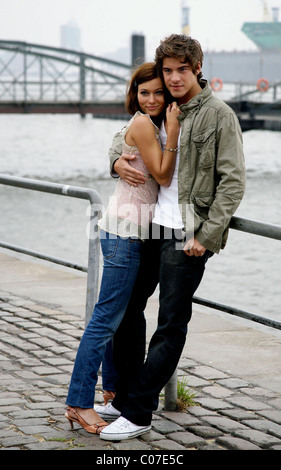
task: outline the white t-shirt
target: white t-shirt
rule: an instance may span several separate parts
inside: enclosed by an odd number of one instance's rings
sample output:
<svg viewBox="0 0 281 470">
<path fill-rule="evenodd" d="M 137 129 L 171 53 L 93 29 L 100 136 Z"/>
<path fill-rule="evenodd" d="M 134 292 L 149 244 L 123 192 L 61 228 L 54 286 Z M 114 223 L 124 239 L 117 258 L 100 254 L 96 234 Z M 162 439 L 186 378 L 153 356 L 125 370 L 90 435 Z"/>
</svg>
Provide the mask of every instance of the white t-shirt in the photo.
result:
<svg viewBox="0 0 281 470">
<path fill-rule="evenodd" d="M 178 202 L 178 178 L 179 156 L 179 149 L 176 156 L 176 162 L 173 177 L 171 183 L 169 187 L 160 186 L 158 195 L 158 199 L 156 205 L 154 215 L 152 222 L 159 225 L 176 229 L 181 229 L 184 227 L 182 217 L 179 209 Z M 160 130 L 160 138 L 162 146 L 162 149 L 164 149 L 166 145 L 167 136 L 164 123 L 163 121 Z M 180 135 L 179 133 L 178 148 L 180 141 Z"/>
</svg>

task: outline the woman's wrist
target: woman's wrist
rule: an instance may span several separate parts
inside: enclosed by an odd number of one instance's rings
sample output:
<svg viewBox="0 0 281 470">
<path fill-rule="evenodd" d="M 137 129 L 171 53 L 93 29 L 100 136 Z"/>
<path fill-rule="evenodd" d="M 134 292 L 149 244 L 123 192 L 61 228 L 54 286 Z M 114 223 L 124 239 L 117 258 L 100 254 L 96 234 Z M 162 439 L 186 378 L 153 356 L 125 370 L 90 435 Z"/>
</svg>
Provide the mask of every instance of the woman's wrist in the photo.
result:
<svg viewBox="0 0 281 470">
<path fill-rule="evenodd" d="M 173 152 L 177 152 L 178 148 L 179 147 L 170 148 L 166 146 L 164 149 L 164 151 Z"/>
</svg>

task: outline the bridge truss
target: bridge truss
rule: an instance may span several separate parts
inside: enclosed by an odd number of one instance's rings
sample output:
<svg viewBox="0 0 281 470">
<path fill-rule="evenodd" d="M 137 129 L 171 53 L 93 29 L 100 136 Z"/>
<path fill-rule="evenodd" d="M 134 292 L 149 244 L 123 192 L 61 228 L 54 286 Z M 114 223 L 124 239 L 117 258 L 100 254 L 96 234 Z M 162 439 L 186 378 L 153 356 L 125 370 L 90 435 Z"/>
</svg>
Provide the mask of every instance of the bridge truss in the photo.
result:
<svg viewBox="0 0 281 470">
<path fill-rule="evenodd" d="M 78 113 L 82 116 L 89 112 L 97 117 L 105 117 L 127 119 L 128 115 L 124 107 L 127 84 L 131 74 L 131 66 L 126 64 L 77 51 L 17 41 L 0 40 L 0 113 Z M 234 110 L 238 116 L 243 130 L 256 128 L 263 129 L 281 130 L 281 103 L 280 96 L 281 82 L 270 85 L 268 93 L 260 93 L 254 84 L 251 90 L 241 92 L 243 84 L 239 84 L 240 90 L 238 95 L 230 98 L 221 96 Z M 266 96 L 270 91 L 274 93 L 270 100 Z"/>
<path fill-rule="evenodd" d="M 10 41 L 0 40 L 0 112 L 78 112 L 82 114 L 87 112 L 112 113 L 115 109 L 116 114 L 124 112 L 124 101 L 126 90 L 126 86 L 130 76 L 131 66 L 111 60 L 76 51 L 16 41 Z"/>
</svg>

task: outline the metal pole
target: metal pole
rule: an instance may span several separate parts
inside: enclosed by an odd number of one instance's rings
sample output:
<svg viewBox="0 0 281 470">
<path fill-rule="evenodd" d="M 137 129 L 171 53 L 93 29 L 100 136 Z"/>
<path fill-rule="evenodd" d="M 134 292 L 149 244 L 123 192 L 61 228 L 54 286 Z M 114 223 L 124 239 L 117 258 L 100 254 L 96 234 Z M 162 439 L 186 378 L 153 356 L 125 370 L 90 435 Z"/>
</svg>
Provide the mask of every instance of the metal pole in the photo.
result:
<svg viewBox="0 0 281 470">
<path fill-rule="evenodd" d="M 230 224 L 230 228 L 248 233 L 249 233 L 272 239 L 281 240 L 281 226 L 276 225 L 242 218 L 233 216 Z"/>
<path fill-rule="evenodd" d="M 24 50 L 23 57 L 23 74 L 24 78 L 23 81 L 24 99 L 25 104 L 27 101 L 27 55 L 26 50 Z"/>
<path fill-rule="evenodd" d="M 95 198 L 92 199 L 90 206 L 90 220 L 89 224 L 90 228 L 88 236 L 89 236 L 88 266 L 87 287 L 86 303 L 85 324 L 85 329 L 91 318 L 94 306 L 97 301 L 99 285 L 99 275 L 100 253 L 100 244 L 98 234 L 98 229 L 97 224 L 99 213 L 101 209 L 101 204 L 99 207 Z"/>
<path fill-rule="evenodd" d="M 80 103 L 82 108 L 82 105 L 85 100 L 86 95 L 85 90 L 85 59 L 84 55 L 80 55 Z M 81 112 L 81 117 L 85 117 L 85 113 Z"/>
<path fill-rule="evenodd" d="M 41 56 L 39 59 L 40 75 L 40 100 L 44 99 L 43 98 L 43 60 Z"/>
<path fill-rule="evenodd" d="M 172 411 L 176 410 L 177 406 L 177 369 L 176 369 L 173 374 L 169 381 L 166 385 L 164 391 L 165 391 L 164 398 L 164 409 L 168 411 Z"/>
</svg>

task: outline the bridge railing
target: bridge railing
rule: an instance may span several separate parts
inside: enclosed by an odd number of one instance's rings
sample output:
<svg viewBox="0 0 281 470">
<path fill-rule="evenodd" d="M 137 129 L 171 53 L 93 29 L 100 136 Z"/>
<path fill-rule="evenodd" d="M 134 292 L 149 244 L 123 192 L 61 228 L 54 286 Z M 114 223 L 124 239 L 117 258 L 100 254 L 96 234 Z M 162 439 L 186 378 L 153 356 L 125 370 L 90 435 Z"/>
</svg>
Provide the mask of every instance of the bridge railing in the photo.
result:
<svg viewBox="0 0 281 470">
<path fill-rule="evenodd" d="M 126 90 L 125 90 L 131 69 L 130 65 L 78 51 L 67 49 L 51 47 L 18 41 L 8 41 L 0 40 L 0 52 L 4 51 L 0 56 L 0 100 L 16 102 L 56 102 L 60 101 L 69 102 L 75 102 L 89 100 L 101 101 L 124 100 Z"/>
<path fill-rule="evenodd" d="M 90 219 L 88 266 L 80 266 L 71 262 L 54 257 L 0 241 L 0 247 L 28 255 L 88 273 L 87 278 L 86 308 L 85 317 L 85 327 L 89 321 L 98 295 L 100 253 L 99 240 L 97 235 L 98 229 L 97 225 L 99 212 L 102 207 L 102 202 L 98 193 L 94 190 L 87 188 L 66 185 L 16 177 L 0 174 L 0 184 L 63 196 L 88 200 L 91 208 Z M 255 221 L 237 217 L 232 217 L 230 227 L 232 229 L 276 240 L 281 240 L 281 226 Z M 281 330 L 281 323 L 274 320 L 266 318 L 241 310 L 228 306 L 200 298 L 194 297 L 193 302 L 198 304 L 225 312 L 234 315 L 277 329 Z M 177 372 L 176 370 L 165 388 L 165 409 L 172 410 L 176 409 L 177 389 Z"/>
<path fill-rule="evenodd" d="M 84 102 L 85 101 L 104 102 L 108 101 L 123 102 L 125 98 L 127 83 L 131 73 L 132 65 L 127 64 L 75 50 L 54 47 L 18 41 L 0 40 L 0 102 L 24 103 Z M 256 83 L 242 82 L 233 82 L 225 81 L 217 86 L 217 80 L 222 80 L 207 76 L 215 92 L 225 101 L 255 101 L 260 103 L 268 101 L 273 102 L 281 100 L 281 82 L 272 83 L 263 78 L 264 82 L 260 87 L 258 78 Z M 21 112 L 30 112 L 28 108 L 21 107 Z M 72 112 L 77 112 L 74 107 Z M 42 112 L 42 106 L 38 112 Z M 45 107 L 45 112 L 49 110 Z M 67 111 L 71 112 L 71 108 Z"/>
<path fill-rule="evenodd" d="M 266 84 L 265 88 L 258 88 L 257 84 L 248 85 L 250 84 L 237 83 L 235 86 L 236 88 L 236 95 L 231 98 L 231 101 L 242 101 L 249 100 L 253 99 L 253 100 L 258 102 L 269 101 L 273 103 L 279 101 L 281 98 L 281 82 L 270 83 L 266 81 L 265 84 Z"/>
</svg>

